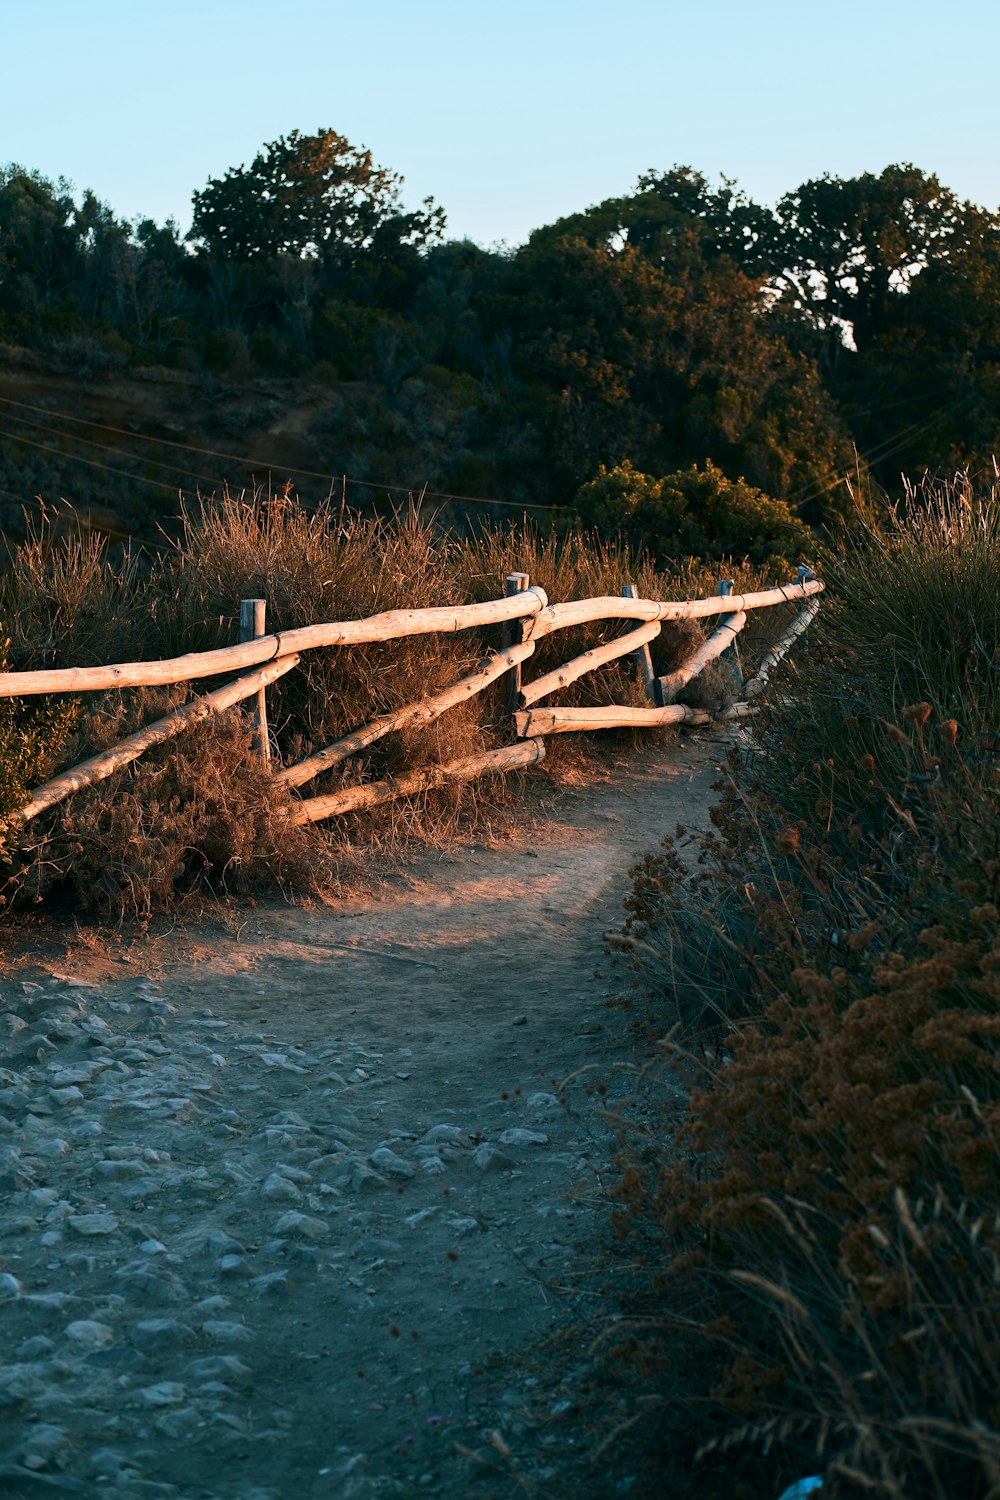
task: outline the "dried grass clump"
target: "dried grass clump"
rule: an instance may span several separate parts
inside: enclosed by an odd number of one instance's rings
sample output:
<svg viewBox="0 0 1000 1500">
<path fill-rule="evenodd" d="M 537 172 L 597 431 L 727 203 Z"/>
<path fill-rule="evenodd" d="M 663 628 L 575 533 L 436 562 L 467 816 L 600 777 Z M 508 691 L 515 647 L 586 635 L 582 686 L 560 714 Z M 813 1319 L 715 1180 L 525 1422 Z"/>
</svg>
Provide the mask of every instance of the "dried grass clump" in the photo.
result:
<svg viewBox="0 0 1000 1500">
<path fill-rule="evenodd" d="M 747 764 L 732 758 L 715 824 L 692 868 L 677 837 L 636 872 L 625 938 L 674 1029 L 660 1056 L 675 1085 L 653 1103 L 661 1122 L 627 1153 L 616 1218 L 619 1234 L 648 1257 L 633 1309 L 639 1325 L 698 1339 L 686 1420 L 705 1442 L 714 1483 L 724 1486 L 730 1445 L 750 1442 L 773 1455 L 759 1477 L 762 1495 L 781 1492 L 778 1476 L 822 1472 L 831 1496 L 986 1500 L 1000 1485 L 1000 1162 L 1000 784 L 997 769 L 995 636 L 1000 550 L 981 546 L 997 525 L 990 495 L 972 503 L 964 483 L 893 519 L 894 531 L 849 552 L 836 564 L 842 592 L 822 627 L 823 654 L 836 672 L 865 663 L 850 687 L 859 712 L 844 728 L 840 680 L 828 680 L 815 659 L 776 674 L 772 713 Z M 935 599 L 936 619 L 877 650 L 887 616 L 911 619 Z M 688 1121 L 672 1122 L 678 1072 L 694 1087 Z M 935 641 L 966 641 L 935 664 Z"/>
<path fill-rule="evenodd" d="M 128 550 L 112 560 L 103 539 L 79 526 L 54 529 L 54 518 L 46 510 L 30 520 L 27 537 L 17 547 L 8 547 L 7 566 L 0 574 L 0 614 L 9 642 L 7 653 L 9 670 L 30 670 L 48 667 L 88 666 L 106 662 L 142 659 L 156 654 L 156 594 L 148 586 L 148 570 L 139 554 Z"/>
<path fill-rule="evenodd" d="M 20 897 L 38 899 L 56 887 L 69 895 L 75 907 L 107 919 L 146 918 L 183 898 L 212 891 L 238 895 L 271 886 L 318 891 L 335 872 L 328 852 L 289 821 L 290 801 L 274 783 L 254 751 L 251 726 L 245 714 L 233 711 L 199 724 L 171 744 L 159 747 L 98 786 L 82 791 L 61 808 L 29 827 L 15 879 Z M 119 728 L 136 715 L 121 712 Z M 169 712 L 169 698 L 157 706 Z"/>
</svg>

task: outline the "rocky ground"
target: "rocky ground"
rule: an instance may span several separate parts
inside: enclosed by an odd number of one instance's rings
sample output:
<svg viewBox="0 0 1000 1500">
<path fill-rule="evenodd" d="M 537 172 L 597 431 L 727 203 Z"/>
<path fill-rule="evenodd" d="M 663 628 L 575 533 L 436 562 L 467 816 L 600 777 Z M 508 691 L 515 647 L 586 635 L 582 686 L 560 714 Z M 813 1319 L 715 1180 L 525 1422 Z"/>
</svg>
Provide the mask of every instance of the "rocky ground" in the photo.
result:
<svg viewBox="0 0 1000 1500">
<path fill-rule="evenodd" d="M 258 907 L 233 931 L 207 927 L 95 951 L 71 943 L 60 967 L 23 953 L 0 990 L 0 1495 L 166 1496 L 253 1500 L 541 1492 L 585 1437 L 575 1427 L 574 1356 L 593 1336 L 595 1247 L 607 1224 L 604 1191 L 615 1143 L 606 1112 L 632 1091 L 630 1018 L 601 953 L 600 932 L 618 919 L 629 861 L 678 820 L 704 824 L 718 745 L 688 742 L 586 788 L 549 794 L 527 842 L 427 856 L 373 894 L 329 908 Z M 593 1496 L 630 1494 L 635 1478 L 610 1455 L 590 1475 Z M 559 1359 L 523 1364 L 524 1353 L 552 1336 Z"/>
</svg>

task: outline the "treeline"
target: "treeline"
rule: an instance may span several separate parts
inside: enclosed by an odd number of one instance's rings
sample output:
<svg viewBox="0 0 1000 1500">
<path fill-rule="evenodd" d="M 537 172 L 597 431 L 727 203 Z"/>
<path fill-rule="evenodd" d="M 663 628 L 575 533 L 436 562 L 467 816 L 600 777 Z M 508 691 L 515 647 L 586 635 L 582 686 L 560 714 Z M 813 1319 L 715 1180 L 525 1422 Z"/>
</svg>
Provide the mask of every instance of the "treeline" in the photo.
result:
<svg viewBox="0 0 1000 1500">
<path fill-rule="evenodd" d="M 13 164 L 0 170 L 0 341 L 43 354 L 86 378 L 112 370 L 165 367 L 216 382 L 278 377 L 342 390 L 361 383 L 376 391 L 385 421 L 378 438 L 388 461 L 409 441 L 395 415 L 419 408 L 437 438 L 421 478 L 438 489 L 531 502 L 572 502 L 580 487 L 625 464 L 657 483 L 711 462 L 724 480 L 744 480 L 810 523 L 828 520 L 845 505 L 844 475 L 860 468 L 887 487 L 936 466 L 987 465 L 1000 446 L 1000 216 L 960 200 L 932 175 L 905 164 L 847 180 L 819 177 L 785 196 L 774 210 L 755 204 L 727 180 L 717 187 L 688 167 L 644 174 L 633 192 L 541 228 L 513 252 L 446 239 L 444 213 L 429 199 L 414 211 L 403 206 L 400 179 L 330 130 L 284 137 L 194 194 L 192 229 L 123 220 L 96 197 Z"/>
</svg>

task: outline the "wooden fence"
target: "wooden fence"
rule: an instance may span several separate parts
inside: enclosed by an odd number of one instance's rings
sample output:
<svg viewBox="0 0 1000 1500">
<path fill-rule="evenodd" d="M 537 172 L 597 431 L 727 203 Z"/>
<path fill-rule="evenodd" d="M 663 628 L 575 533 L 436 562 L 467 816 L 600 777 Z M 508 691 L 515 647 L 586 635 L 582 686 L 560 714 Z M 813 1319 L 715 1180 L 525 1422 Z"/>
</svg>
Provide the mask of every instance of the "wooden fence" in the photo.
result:
<svg viewBox="0 0 1000 1500">
<path fill-rule="evenodd" d="M 265 600 L 243 600 L 239 645 L 163 660 L 88 667 L 0 673 L 0 697 L 65 694 L 200 681 L 236 670 L 244 673 L 222 687 L 200 694 L 167 716 L 37 788 L 23 807 L 8 817 L 8 825 L 23 824 L 75 792 L 108 777 L 196 722 L 253 697 L 261 756 L 270 764 L 265 692 L 268 685 L 296 667 L 305 651 L 502 625 L 501 648 L 451 688 L 377 718 L 296 763 L 275 771 L 276 782 L 297 789 L 395 729 L 428 723 L 503 678 L 519 742 L 510 746 L 294 803 L 292 817 L 295 823 L 315 822 L 424 790 L 526 765 L 543 758 L 545 735 L 617 727 L 658 727 L 671 723 L 708 723 L 708 713 L 676 703 L 676 697 L 709 663 L 730 652 L 751 611 L 789 604 L 798 606 L 793 622 L 769 650 L 745 688 L 746 700 L 725 712 L 731 719 L 753 712 L 753 701 L 772 669 L 815 616 L 824 585 L 801 567 L 795 583 L 737 596 L 722 582 L 716 596 L 680 601 L 642 600 L 628 584 L 621 594 L 554 604 L 523 574 L 508 575 L 504 598 L 473 605 L 385 613 L 358 620 L 318 624 L 271 634 L 265 633 Z M 582 708 L 540 706 L 540 701 L 603 665 L 631 653 L 650 705 Z M 543 637 L 561 629 L 602 620 L 636 621 L 638 626 L 525 684 L 521 669 Z M 665 621 L 718 618 L 716 628 L 682 666 L 662 677 L 654 673 L 649 647 Z"/>
</svg>

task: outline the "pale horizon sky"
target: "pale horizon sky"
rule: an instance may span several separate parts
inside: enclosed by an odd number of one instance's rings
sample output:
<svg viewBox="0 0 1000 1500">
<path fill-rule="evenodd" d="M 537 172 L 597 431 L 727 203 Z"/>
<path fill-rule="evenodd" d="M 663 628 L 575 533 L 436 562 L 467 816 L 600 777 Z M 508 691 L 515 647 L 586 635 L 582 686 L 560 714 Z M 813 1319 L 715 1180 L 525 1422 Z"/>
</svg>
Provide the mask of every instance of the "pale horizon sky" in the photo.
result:
<svg viewBox="0 0 1000 1500">
<path fill-rule="evenodd" d="M 632 189 L 640 172 L 681 163 L 734 178 L 751 197 L 767 203 L 824 172 L 847 177 L 905 160 L 934 173 L 959 195 L 995 210 L 1000 204 L 1000 94 L 994 82 L 1000 55 L 1000 6 L 983 1 L 843 0 L 836 9 L 809 3 L 651 0 L 507 0 L 502 4 L 433 0 L 362 5 L 335 0 L 177 0 L 155 7 L 115 0 L 0 0 L 5 77 L 0 99 L 0 158 L 92 189 L 122 217 L 176 218 L 183 232 L 190 225 L 191 193 L 282 134 L 331 127 L 406 179 L 402 195 L 409 206 L 430 194 L 447 212 L 449 237 L 516 245 L 535 227 Z"/>
</svg>

